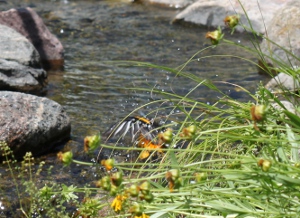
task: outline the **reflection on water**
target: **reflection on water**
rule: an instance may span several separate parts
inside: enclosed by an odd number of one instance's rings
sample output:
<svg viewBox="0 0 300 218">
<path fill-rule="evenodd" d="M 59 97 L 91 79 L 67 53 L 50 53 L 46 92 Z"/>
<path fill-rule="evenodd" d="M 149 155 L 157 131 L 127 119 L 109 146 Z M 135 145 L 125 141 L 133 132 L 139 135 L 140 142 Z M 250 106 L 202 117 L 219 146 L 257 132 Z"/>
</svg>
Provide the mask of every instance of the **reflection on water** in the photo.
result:
<svg viewBox="0 0 300 218">
<path fill-rule="evenodd" d="M 198 84 L 160 69 L 125 66 L 117 66 L 118 60 L 124 60 L 143 61 L 175 68 L 183 64 L 197 52 L 207 47 L 207 42 L 204 37 L 208 29 L 191 25 L 171 24 L 170 22 L 178 11 L 141 4 L 133 4 L 122 0 L 92 1 L 36 1 L 15 1 L 9 2 L 5 7 L 13 6 L 31 6 L 42 16 L 51 30 L 62 42 L 65 48 L 65 72 L 49 72 L 49 84 L 47 96 L 65 107 L 72 120 L 72 140 L 69 145 L 79 152 L 74 154 L 79 158 L 84 158 L 80 152 L 84 135 L 99 131 L 103 132 L 113 123 L 121 119 L 133 110 L 153 101 L 160 99 L 162 96 L 150 91 L 155 88 L 163 92 L 170 92 L 182 95 L 186 94 Z M 207 57 L 212 55 L 229 54 L 245 57 L 255 61 L 255 59 L 236 47 L 221 46 L 217 48 L 205 50 L 195 57 L 193 61 L 182 70 L 204 79 L 215 81 L 225 81 L 238 84 L 253 92 L 261 79 L 253 65 L 247 62 L 231 57 Z M 62 169 L 57 163 L 53 170 L 53 178 L 59 181 L 66 181 L 79 185 L 84 184 L 95 178 L 88 178 L 87 168 Z M 210 90 L 204 86 L 199 86 L 190 96 L 206 103 L 211 103 L 219 97 L 217 93 Z M 226 93 L 234 98 L 248 100 L 248 96 L 228 85 L 220 83 L 215 84 Z M 158 107 L 166 107 L 173 104 L 160 102 L 146 107 L 138 111 L 145 114 Z M 234 38 L 228 35 L 232 40 L 243 45 L 252 45 L 245 35 L 237 34 Z M 55 163 L 55 153 L 40 158 L 46 161 L 46 166 Z M 162 108 L 159 115 L 169 114 L 170 110 Z M 138 91 L 139 88 L 148 88 L 144 91 Z"/>
</svg>

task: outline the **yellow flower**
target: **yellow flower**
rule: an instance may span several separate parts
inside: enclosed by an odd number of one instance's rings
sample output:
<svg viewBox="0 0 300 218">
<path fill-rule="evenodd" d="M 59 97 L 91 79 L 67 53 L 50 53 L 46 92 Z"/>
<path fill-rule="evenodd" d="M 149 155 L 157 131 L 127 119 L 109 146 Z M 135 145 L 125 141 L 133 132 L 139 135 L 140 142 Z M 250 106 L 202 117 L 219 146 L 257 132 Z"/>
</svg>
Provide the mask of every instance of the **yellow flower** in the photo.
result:
<svg viewBox="0 0 300 218">
<path fill-rule="evenodd" d="M 128 197 L 121 195 L 117 195 L 113 201 L 111 205 L 111 207 L 115 210 L 113 211 L 117 212 L 121 211 L 122 207 L 122 205 L 123 201 Z"/>
<path fill-rule="evenodd" d="M 140 216 L 134 216 L 134 218 L 150 218 L 150 216 L 149 216 L 144 213 Z"/>
<path fill-rule="evenodd" d="M 152 141 L 147 139 L 143 136 L 141 134 L 140 138 L 139 136 L 138 147 L 143 148 L 145 148 L 146 149 L 142 151 L 139 156 L 139 159 L 142 160 L 149 157 L 151 151 L 155 151 L 155 150 L 161 153 L 162 153 L 161 146 L 162 145 L 158 143 L 158 144 L 153 143 Z"/>
<path fill-rule="evenodd" d="M 147 150 L 145 150 L 141 152 L 139 156 L 139 159 L 142 160 L 149 157 L 150 156 L 150 152 Z"/>
</svg>

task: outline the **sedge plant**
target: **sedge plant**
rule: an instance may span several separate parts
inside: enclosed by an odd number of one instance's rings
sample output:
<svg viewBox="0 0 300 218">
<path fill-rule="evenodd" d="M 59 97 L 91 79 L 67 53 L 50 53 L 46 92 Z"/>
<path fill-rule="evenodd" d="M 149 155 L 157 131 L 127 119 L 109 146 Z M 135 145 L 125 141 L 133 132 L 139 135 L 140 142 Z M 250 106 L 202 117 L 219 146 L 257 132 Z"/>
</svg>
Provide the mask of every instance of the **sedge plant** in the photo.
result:
<svg viewBox="0 0 300 218">
<path fill-rule="evenodd" d="M 298 95 L 290 91 L 286 91 L 280 96 L 260 85 L 255 93 L 251 93 L 241 87 L 241 89 L 249 94 L 249 102 L 240 102 L 229 97 L 220 90 L 210 81 L 201 79 L 185 71 L 185 67 L 202 51 L 195 54 L 188 62 L 175 69 L 153 64 L 127 61 L 119 64 L 134 65 L 138 67 L 144 67 L 155 68 L 173 73 L 178 77 L 187 77 L 196 83 L 195 87 L 184 96 L 171 92 L 163 92 L 154 89 L 150 91 L 161 95 L 162 99 L 152 103 L 173 102 L 167 106 L 159 108 L 148 115 L 157 114 L 162 110 L 181 111 L 176 116 L 182 119 L 173 119 L 171 111 L 168 117 L 172 122 L 165 124 L 168 134 L 157 136 L 168 141 L 169 148 L 154 149 L 146 147 L 119 147 L 115 145 L 114 149 L 121 150 L 132 150 L 144 154 L 132 162 L 118 162 L 112 157 L 101 162 L 107 174 L 100 179 L 97 184 L 101 191 L 112 197 L 107 202 L 107 206 L 110 210 L 106 217 L 296 217 L 300 210 L 298 198 L 300 178 L 299 149 L 299 134 L 300 120 L 295 106 L 294 113 L 288 110 L 279 99 L 289 100 Z M 247 48 L 226 40 L 224 34 L 220 28 L 205 35 L 212 41 L 212 49 L 224 43 L 245 48 L 246 52 L 263 56 L 257 45 L 252 48 Z M 191 94 L 200 86 L 206 86 L 222 95 L 214 104 L 210 105 L 194 99 Z M 224 20 L 229 27 L 234 29 L 239 20 L 239 16 L 229 16 Z M 280 68 L 292 74 L 296 74 L 292 67 L 281 64 Z M 111 146 L 102 144 L 102 148 L 111 148 Z M 276 68 L 268 67 L 270 73 Z M 146 91 L 144 89 L 138 89 L 134 90 Z M 143 106 L 134 111 L 140 110 Z M 262 67 L 253 62 L 258 67 Z"/>
<path fill-rule="evenodd" d="M 103 173 L 93 188 L 50 184 L 37 188 L 31 183 L 24 183 L 31 199 L 28 213 L 20 203 L 21 210 L 28 217 L 34 212 L 41 215 L 39 208 L 46 208 L 44 214 L 64 217 L 63 210 L 68 204 L 76 205 L 77 210 L 71 217 L 132 217 L 136 218 L 181 217 L 297 217 L 300 210 L 299 196 L 300 190 L 300 175 L 299 138 L 300 120 L 296 105 L 293 111 L 287 109 L 280 99 L 290 101 L 298 97 L 297 93 L 284 89 L 280 95 L 260 85 L 255 93 L 251 93 L 242 87 L 238 87 L 249 95 L 249 101 L 241 102 L 231 98 L 220 90 L 213 82 L 202 79 L 185 71 L 187 65 L 196 60 L 203 50 L 202 49 L 177 69 L 148 63 L 128 61 L 120 62 L 118 64 L 160 69 L 191 80 L 196 86 L 183 96 L 175 93 L 151 88 L 150 92 L 158 94 L 163 97 L 146 105 L 171 103 L 151 111 L 148 115 L 156 115 L 165 110 L 170 111 L 164 126 L 166 131 L 157 137 L 169 146 L 167 147 L 136 146 L 133 142 L 130 147 L 115 145 L 112 149 L 125 152 L 129 150 L 138 153 L 136 160 L 129 162 L 118 162 L 113 155 L 106 159 L 93 163 L 85 163 L 75 160 L 71 151 L 58 153 L 58 158 L 67 167 L 77 164 L 98 165 Z M 253 36 L 253 47 L 247 47 L 226 40 L 226 36 L 220 28 L 205 35 L 213 45 L 205 49 L 217 48 L 223 44 L 240 47 L 264 61 L 264 55 L 259 48 L 257 34 L 251 29 Z M 201 86 L 205 86 L 222 96 L 212 104 L 206 104 L 191 95 Z M 112 146 L 102 142 L 99 135 L 85 138 L 84 150 L 88 153 L 100 147 L 111 150 Z M 270 56 L 266 57 L 279 64 L 281 70 L 287 72 L 297 80 L 297 71 L 291 66 L 287 66 Z M 232 29 L 231 33 L 234 34 L 234 29 L 239 23 L 239 16 L 233 15 L 224 19 L 227 26 Z M 265 63 L 264 67 L 270 73 L 277 69 Z M 263 66 L 242 57 L 237 57 L 258 67 Z M 84 200 L 78 201 L 78 193 L 84 193 Z M 60 202 L 51 200 L 53 196 L 59 196 Z M 217 58 L 221 56 L 203 56 L 202 58 Z M 150 90 L 134 88 L 136 92 Z M 132 114 L 144 107 L 140 106 Z M 173 111 L 177 111 L 175 119 Z"/>
</svg>

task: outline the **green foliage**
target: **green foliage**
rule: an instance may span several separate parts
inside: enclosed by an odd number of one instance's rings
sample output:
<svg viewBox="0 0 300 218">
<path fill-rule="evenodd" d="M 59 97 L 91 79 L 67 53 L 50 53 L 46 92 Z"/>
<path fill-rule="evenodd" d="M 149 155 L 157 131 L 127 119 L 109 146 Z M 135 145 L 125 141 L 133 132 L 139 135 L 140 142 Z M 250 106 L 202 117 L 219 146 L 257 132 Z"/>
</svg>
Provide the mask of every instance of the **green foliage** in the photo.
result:
<svg viewBox="0 0 300 218">
<path fill-rule="evenodd" d="M 161 151 L 151 150 L 150 155 L 142 161 L 138 159 L 132 163 L 121 163 L 110 159 L 100 162 L 107 171 L 98 182 L 96 188 L 69 186 L 52 181 L 40 187 L 36 184 L 43 167 L 42 162 L 34 173 L 33 167 L 34 161 L 30 153 L 26 154 L 21 168 L 17 169 L 17 176 L 23 179 L 21 187 L 16 181 L 15 161 L 9 148 L 5 143 L 0 143 L 1 150 L 12 176 L 20 203 L 20 208 L 24 217 L 70 217 L 66 209 L 72 206 L 78 210 L 71 217 L 149 217 L 237 217 L 297 217 L 300 211 L 300 175 L 299 140 L 300 118 L 297 113 L 292 113 L 285 108 L 280 99 L 297 99 L 298 94 L 283 90 L 280 96 L 260 85 L 256 93 L 252 94 L 243 88 L 236 85 L 234 86 L 249 94 L 249 100 L 241 102 L 227 96 L 210 81 L 203 79 L 184 71 L 187 65 L 196 60 L 202 51 L 224 44 L 241 47 L 247 52 L 254 54 L 263 60 L 267 57 L 262 53 L 257 42 L 257 35 L 253 30 L 253 47 L 249 48 L 226 40 L 220 29 L 207 38 L 217 37 L 217 41 L 213 41 L 213 46 L 199 51 L 185 63 L 177 68 L 173 68 L 147 63 L 132 61 L 119 62 L 116 64 L 159 69 L 181 77 L 189 78 L 195 85 L 183 96 L 171 92 L 161 91 L 151 87 L 151 90 L 134 88 L 136 92 L 147 90 L 162 96 L 161 100 L 153 101 L 144 107 L 159 103 L 163 105 L 168 102 L 168 106 L 151 111 L 149 115 L 158 114 L 162 111 L 170 111 L 165 126 L 167 130 L 160 138 L 169 144 L 169 148 L 162 148 Z M 192 94 L 201 86 L 205 86 L 214 91 L 221 97 L 211 105 L 202 102 Z M 73 159 L 72 151 L 58 154 L 59 159 L 68 167 L 72 167 L 72 163 L 95 166 L 95 164 L 81 162 Z M 85 139 L 85 151 L 94 150 L 100 143 L 100 136 L 90 136 Z M 281 70 L 297 78 L 298 71 L 273 59 L 279 65 Z M 113 149 L 139 152 L 143 152 L 145 148 L 137 148 L 119 147 L 117 143 Z M 236 17 L 228 17 L 227 21 L 234 29 L 237 23 Z M 275 70 L 264 63 L 268 72 Z M 222 56 L 205 56 L 200 58 L 218 58 Z M 238 59 L 258 65 L 242 57 Z M 100 145 L 104 148 L 111 148 L 111 145 Z M 79 197 L 82 192 L 85 198 Z M 28 199 L 25 206 L 24 198 Z M 140 110 L 142 106 L 133 111 Z M 224 57 L 230 57 L 227 53 Z"/>
</svg>

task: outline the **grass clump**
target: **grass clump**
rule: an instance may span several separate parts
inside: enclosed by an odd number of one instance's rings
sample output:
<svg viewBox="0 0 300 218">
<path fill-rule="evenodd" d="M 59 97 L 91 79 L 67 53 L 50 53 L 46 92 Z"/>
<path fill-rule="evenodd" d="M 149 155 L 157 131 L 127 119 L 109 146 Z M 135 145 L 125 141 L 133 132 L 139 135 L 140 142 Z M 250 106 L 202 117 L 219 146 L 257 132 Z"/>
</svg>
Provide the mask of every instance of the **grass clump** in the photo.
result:
<svg viewBox="0 0 300 218">
<path fill-rule="evenodd" d="M 37 178 L 43 167 L 42 162 L 34 173 L 32 169 L 32 156 L 27 154 L 19 171 L 21 176 L 27 176 L 20 187 L 15 180 L 9 149 L 5 144 L 0 144 L 15 183 L 19 199 L 25 199 L 21 195 L 23 189 L 29 201 L 26 207 L 21 200 L 19 207 L 24 217 L 132 217 L 136 218 L 181 217 L 297 217 L 300 210 L 299 196 L 300 186 L 299 130 L 300 124 L 297 107 L 292 111 L 287 109 L 280 99 L 290 100 L 298 98 L 298 94 L 285 90 L 280 96 L 260 85 L 254 95 L 241 87 L 238 87 L 249 95 L 249 100 L 241 102 L 231 98 L 218 89 L 213 83 L 184 71 L 185 67 L 202 52 L 198 51 L 187 63 L 175 69 L 142 62 L 119 62 L 119 64 L 155 68 L 172 73 L 177 76 L 191 79 L 196 84 L 186 95 L 182 96 L 175 93 L 151 89 L 151 93 L 162 95 L 162 99 L 144 106 L 169 102 L 168 106 L 151 111 L 147 116 L 156 116 L 162 111 L 170 111 L 169 115 L 164 116 L 165 123 L 161 132 L 156 140 L 165 146 L 155 147 L 152 141 L 150 146 L 138 146 L 122 147 L 117 144 L 112 149 L 139 152 L 141 155 L 134 162 L 118 162 L 113 156 L 95 163 L 86 163 L 74 160 L 72 152 L 59 153 L 58 157 L 67 168 L 73 163 L 99 167 L 103 170 L 100 178 L 93 187 L 79 187 L 51 182 L 41 187 L 37 186 Z M 248 52 L 264 57 L 255 43 L 252 49 L 226 40 L 221 28 L 206 35 L 213 44 L 210 48 L 215 48 L 223 43 L 244 48 Z M 212 104 L 206 104 L 194 97 L 193 92 L 201 86 L 206 86 L 222 96 Z M 90 154 L 100 146 L 104 149 L 111 149 L 111 145 L 101 144 L 100 135 L 86 137 L 83 149 Z M 227 16 L 224 21 L 232 30 L 232 34 L 239 20 L 239 16 Z M 297 71 L 288 66 L 280 65 L 282 69 L 297 78 Z M 67 213 L 67 208 L 75 208 L 77 212 Z M 135 91 L 149 91 L 147 89 L 135 89 Z M 258 37 L 254 32 L 254 44 Z M 269 72 L 275 70 L 268 67 Z"/>
</svg>

